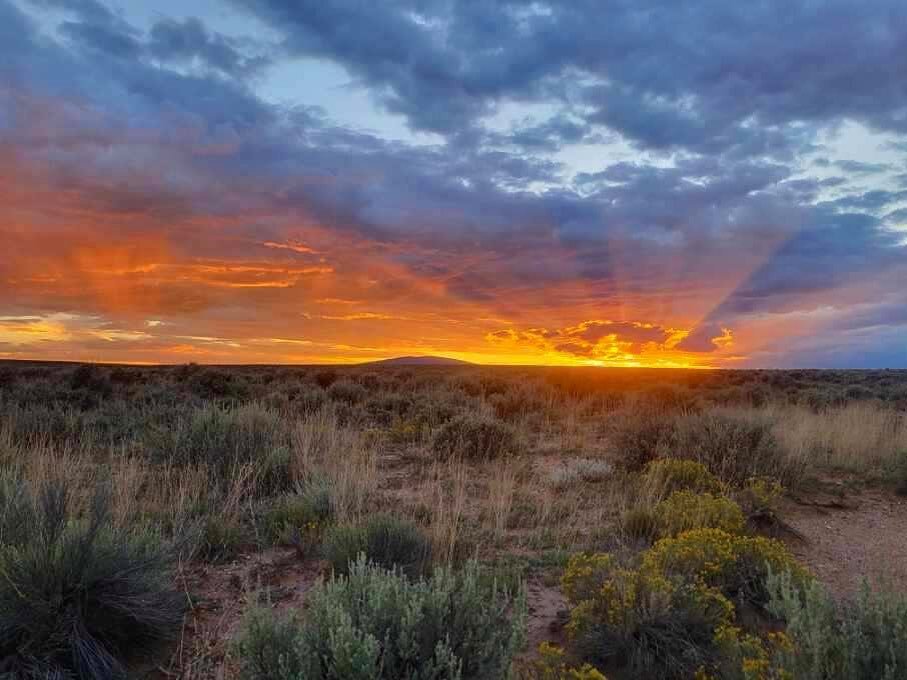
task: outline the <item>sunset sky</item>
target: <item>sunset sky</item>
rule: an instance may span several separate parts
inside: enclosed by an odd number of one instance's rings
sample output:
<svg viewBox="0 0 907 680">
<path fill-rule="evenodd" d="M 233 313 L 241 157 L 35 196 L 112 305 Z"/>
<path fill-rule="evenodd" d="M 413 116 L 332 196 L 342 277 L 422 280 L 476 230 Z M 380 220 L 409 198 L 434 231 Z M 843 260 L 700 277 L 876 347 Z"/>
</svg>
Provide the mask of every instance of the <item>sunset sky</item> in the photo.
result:
<svg viewBox="0 0 907 680">
<path fill-rule="evenodd" d="M 438 354 L 477 362 L 718 367 L 907 367 L 907 2 L 900 0 L 643 1 L 329 0 L 0 0 L 0 358 L 185 363 L 348 363 L 401 355 Z"/>
</svg>

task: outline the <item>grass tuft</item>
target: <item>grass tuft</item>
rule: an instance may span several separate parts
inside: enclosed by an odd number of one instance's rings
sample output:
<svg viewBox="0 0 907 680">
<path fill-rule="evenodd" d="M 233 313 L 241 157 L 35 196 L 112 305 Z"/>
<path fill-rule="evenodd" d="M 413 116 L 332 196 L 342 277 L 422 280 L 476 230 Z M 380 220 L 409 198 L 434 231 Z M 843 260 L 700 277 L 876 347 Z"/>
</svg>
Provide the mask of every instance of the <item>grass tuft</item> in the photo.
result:
<svg viewBox="0 0 907 680">
<path fill-rule="evenodd" d="M 45 482 L 34 497 L 20 480 L 5 474 L 0 487 L 0 530 L 3 539 L 0 558 L 0 660 L 20 678 L 70 677 L 88 680 L 104 680 L 127 677 L 127 661 L 146 654 L 178 632 L 182 616 L 182 597 L 170 587 L 174 555 L 153 532 L 137 528 L 128 530 L 114 525 L 110 512 L 110 492 L 101 485 L 82 514 L 78 512 L 73 487 L 59 479 Z"/>
</svg>

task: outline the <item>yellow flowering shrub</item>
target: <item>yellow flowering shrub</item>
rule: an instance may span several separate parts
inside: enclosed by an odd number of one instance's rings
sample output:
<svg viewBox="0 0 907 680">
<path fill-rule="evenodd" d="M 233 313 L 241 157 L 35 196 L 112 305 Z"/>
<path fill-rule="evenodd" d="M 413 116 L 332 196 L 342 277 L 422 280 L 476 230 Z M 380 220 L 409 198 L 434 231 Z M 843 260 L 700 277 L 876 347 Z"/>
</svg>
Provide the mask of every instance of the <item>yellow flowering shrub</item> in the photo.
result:
<svg viewBox="0 0 907 680">
<path fill-rule="evenodd" d="M 720 662 L 715 666 L 720 680 L 794 680 L 794 676 L 779 663 L 776 651 L 789 649 L 791 644 L 784 632 L 773 632 L 763 637 L 747 633 L 737 626 L 720 626 L 716 632 L 715 641 L 720 653 Z"/>
<path fill-rule="evenodd" d="M 570 558 L 561 580 L 561 585 L 564 592 L 569 601 L 576 603 L 595 597 L 601 585 L 610 575 L 615 564 L 614 558 L 610 554 L 604 553 L 579 553 Z"/>
<path fill-rule="evenodd" d="M 714 527 L 687 531 L 675 537 L 662 539 L 643 555 L 642 567 L 663 574 L 669 578 L 682 580 L 699 579 L 705 584 L 719 588 L 726 594 L 760 606 L 765 604 L 768 597 L 765 587 L 765 579 L 770 569 L 773 573 L 790 572 L 795 580 L 805 581 L 810 579 L 808 571 L 793 558 L 781 542 L 763 537 L 735 535 Z"/>
<path fill-rule="evenodd" d="M 777 479 L 761 476 L 763 477 L 752 477 L 747 480 L 743 490 L 752 496 L 759 505 L 766 507 L 774 507 L 784 491 L 783 485 Z"/>
<path fill-rule="evenodd" d="M 735 496 L 737 500 L 747 517 L 757 520 L 772 520 L 777 518 L 779 500 L 785 489 L 778 480 L 768 477 L 751 477 Z"/>
<path fill-rule="evenodd" d="M 659 537 L 673 537 L 688 530 L 702 528 L 716 528 L 731 534 L 740 534 L 744 532 L 745 520 L 741 507 L 728 498 L 707 493 L 696 493 L 685 490 L 672 493 L 668 498 L 658 504 L 655 509 L 655 516 L 657 520 Z"/>
<path fill-rule="evenodd" d="M 606 676 L 589 664 L 584 664 L 578 668 L 569 666 L 563 648 L 544 642 L 538 647 L 539 659 L 530 667 L 525 675 L 526 680 L 607 680 Z"/>
<path fill-rule="evenodd" d="M 657 498 L 667 496 L 676 491 L 689 491 L 697 493 L 708 493 L 717 494 L 721 492 L 721 485 L 718 479 L 703 465 L 695 461 L 670 458 L 661 458 L 653 461 L 646 466 L 644 481 L 647 487 Z"/>
<path fill-rule="evenodd" d="M 630 569 L 618 565 L 612 556 L 604 554 L 574 556 L 563 577 L 563 586 L 572 607 L 567 631 L 572 643 L 583 659 L 597 663 L 622 662 L 634 670 L 662 678 L 688 678 L 699 665 L 711 661 L 714 649 L 714 632 L 718 626 L 732 622 L 734 613 L 733 605 L 718 589 L 708 587 L 700 582 L 678 583 L 667 578 L 655 570 L 646 568 Z"/>
<path fill-rule="evenodd" d="M 769 599 L 766 582 L 770 573 L 787 573 L 794 582 L 809 583 L 812 578 L 779 541 L 744 534 L 745 519 L 741 508 L 728 498 L 703 492 L 680 490 L 658 504 L 652 513 L 664 536 L 633 561 L 621 560 L 610 554 L 578 554 L 569 561 L 561 582 L 571 608 L 567 632 L 577 658 L 597 665 L 616 664 L 642 676 L 679 680 L 793 680 L 792 674 L 779 665 L 791 643 L 783 633 L 753 634 L 737 625 L 735 601 L 762 608 Z M 753 486 L 771 494 L 773 487 L 767 482 Z"/>
</svg>

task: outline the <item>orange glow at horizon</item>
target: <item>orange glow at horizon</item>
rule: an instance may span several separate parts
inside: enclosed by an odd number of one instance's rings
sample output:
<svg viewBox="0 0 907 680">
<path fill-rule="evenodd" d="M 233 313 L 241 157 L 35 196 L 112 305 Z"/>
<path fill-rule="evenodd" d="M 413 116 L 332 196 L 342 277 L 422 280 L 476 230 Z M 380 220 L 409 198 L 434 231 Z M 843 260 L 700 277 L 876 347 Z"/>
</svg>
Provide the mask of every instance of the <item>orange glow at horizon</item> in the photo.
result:
<svg viewBox="0 0 907 680">
<path fill-rule="evenodd" d="M 106 196 L 112 207 L 86 189 L 55 191 L 51 180 L 36 173 L 14 172 L 0 153 L 0 175 L 8 205 L 0 234 L 11 256 L 0 267 L 0 292 L 12 305 L 0 319 L 0 356 L 11 358 L 137 363 L 354 363 L 406 355 L 439 355 L 482 364 L 704 368 L 734 365 L 759 345 L 759 338 L 735 328 L 724 329 L 703 351 L 685 351 L 678 346 L 765 256 L 756 252 L 733 279 L 706 281 L 679 279 L 671 294 L 634 289 L 628 281 L 591 282 L 573 271 L 571 249 L 547 240 L 526 244 L 527 258 L 542 257 L 553 270 L 544 285 L 508 271 L 506 256 L 476 248 L 372 239 L 340 224 L 325 225 L 304 216 L 273 214 L 251 201 L 248 210 L 226 215 L 158 215 L 153 207 L 116 213 L 116 196 Z M 247 227 L 260 223 L 270 225 L 266 238 Z"/>
</svg>

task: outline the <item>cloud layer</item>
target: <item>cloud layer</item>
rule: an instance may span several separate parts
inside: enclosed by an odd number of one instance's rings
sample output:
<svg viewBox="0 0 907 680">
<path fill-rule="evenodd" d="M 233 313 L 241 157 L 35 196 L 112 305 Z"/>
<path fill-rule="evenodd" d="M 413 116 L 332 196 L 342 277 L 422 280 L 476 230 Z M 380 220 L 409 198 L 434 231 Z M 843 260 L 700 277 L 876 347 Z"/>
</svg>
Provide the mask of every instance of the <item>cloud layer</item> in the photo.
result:
<svg viewBox="0 0 907 680">
<path fill-rule="evenodd" d="M 97 0 L 0 0 L 0 232 L 7 255 L 0 259 L 0 355 L 147 361 L 351 361 L 397 354 L 438 353 L 484 361 L 722 366 L 907 365 L 903 287 L 907 277 L 907 80 L 907 10 L 902 3 L 770 2 L 753 6 L 711 2 L 497 2 L 405 1 L 379 3 L 225 0 L 206 16 L 118 9 Z"/>
</svg>

